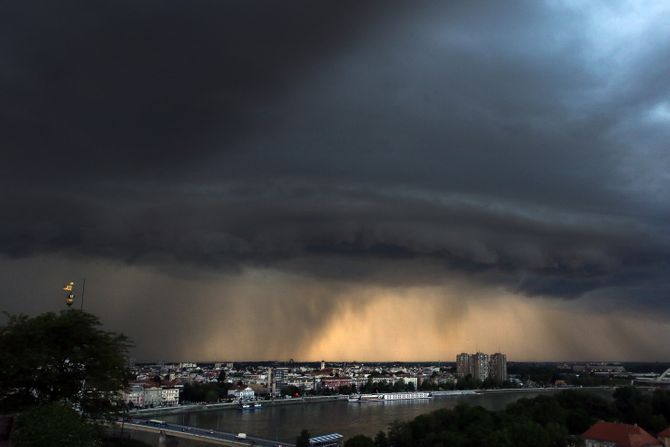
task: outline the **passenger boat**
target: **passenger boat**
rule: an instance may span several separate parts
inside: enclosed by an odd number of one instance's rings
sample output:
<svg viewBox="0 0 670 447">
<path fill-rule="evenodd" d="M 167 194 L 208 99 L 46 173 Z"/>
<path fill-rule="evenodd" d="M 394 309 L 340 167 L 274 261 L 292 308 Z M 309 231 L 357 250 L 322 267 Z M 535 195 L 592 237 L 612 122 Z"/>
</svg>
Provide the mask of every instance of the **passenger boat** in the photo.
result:
<svg viewBox="0 0 670 447">
<path fill-rule="evenodd" d="M 389 393 L 367 394 L 361 394 L 359 400 L 361 402 L 382 402 L 389 401 L 406 400 L 425 399 L 429 399 L 433 398 L 432 393 L 428 392 L 418 392 L 405 392 Z"/>
<path fill-rule="evenodd" d="M 238 405 L 238 409 L 243 410 L 251 410 L 258 409 L 262 407 L 262 404 L 259 402 L 244 401 L 240 401 Z"/>
</svg>

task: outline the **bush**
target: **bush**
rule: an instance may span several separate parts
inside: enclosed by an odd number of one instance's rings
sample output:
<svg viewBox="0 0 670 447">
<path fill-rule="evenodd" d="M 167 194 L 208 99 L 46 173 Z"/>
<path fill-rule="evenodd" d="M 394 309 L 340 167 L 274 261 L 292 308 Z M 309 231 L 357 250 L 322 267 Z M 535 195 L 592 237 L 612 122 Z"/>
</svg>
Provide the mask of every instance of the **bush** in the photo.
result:
<svg viewBox="0 0 670 447">
<path fill-rule="evenodd" d="M 36 407 L 19 415 L 14 440 L 16 447 L 95 447 L 101 445 L 95 426 L 84 421 L 79 414 L 69 407 L 61 403 L 51 403 Z"/>
</svg>

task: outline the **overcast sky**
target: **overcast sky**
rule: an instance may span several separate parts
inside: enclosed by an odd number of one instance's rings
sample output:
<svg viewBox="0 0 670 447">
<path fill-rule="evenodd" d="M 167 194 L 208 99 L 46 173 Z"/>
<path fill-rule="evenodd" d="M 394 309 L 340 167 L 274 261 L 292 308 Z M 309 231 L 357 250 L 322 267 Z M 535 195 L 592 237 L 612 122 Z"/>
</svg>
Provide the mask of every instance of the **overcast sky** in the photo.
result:
<svg viewBox="0 0 670 447">
<path fill-rule="evenodd" d="M 130 0 L 126 1 L 4 2 L 0 7 L 0 276 L 0 310 L 32 314 L 63 308 L 62 282 L 86 278 L 85 308 L 99 316 L 107 328 L 127 333 L 136 343 L 133 355 L 142 360 L 286 359 L 315 360 L 453 360 L 457 351 L 506 351 L 511 360 L 670 360 L 670 243 L 670 4 L 666 1 L 414 1 Z"/>
</svg>

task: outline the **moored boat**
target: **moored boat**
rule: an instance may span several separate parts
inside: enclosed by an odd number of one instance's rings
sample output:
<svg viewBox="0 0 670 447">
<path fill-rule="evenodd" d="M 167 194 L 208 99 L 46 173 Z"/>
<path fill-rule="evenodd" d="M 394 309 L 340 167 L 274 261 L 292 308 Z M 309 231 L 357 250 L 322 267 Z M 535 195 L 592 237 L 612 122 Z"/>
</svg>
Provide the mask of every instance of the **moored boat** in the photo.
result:
<svg viewBox="0 0 670 447">
<path fill-rule="evenodd" d="M 261 408 L 262 404 L 260 402 L 244 401 L 240 401 L 238 405 L 238 409 L 243 410 L 252 410 Z"/>
<path fill-rule="evenodd" d="M 361 394 L 359 400 L 361 402 L 379 402 L 401 400 L 429 399 L 433 398 L 432 394 L 429 392 L 407 392 L 387 393 L 365 394 Z"/>
</svg>

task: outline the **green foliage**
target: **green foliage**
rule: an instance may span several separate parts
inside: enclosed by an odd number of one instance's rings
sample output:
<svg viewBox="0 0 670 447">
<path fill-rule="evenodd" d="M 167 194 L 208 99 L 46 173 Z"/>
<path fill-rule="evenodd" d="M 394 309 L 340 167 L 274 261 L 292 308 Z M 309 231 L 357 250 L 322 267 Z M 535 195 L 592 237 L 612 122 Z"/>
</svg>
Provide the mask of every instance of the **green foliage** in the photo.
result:
<svg viewBox="0 0 670 447">
<path fill-rule="evenodd" d="M 565 424 L 566 415 L 566 411 L 560 404 L 556 398 L 552 396 L 541 395 L 533 399 L 520 399 L 514 403 L 510 404 L 507 408 L 506 413 L 519 418 L 525 418 L 544 426 L 550 422 L 557 422 L 561 424 Z"/>
<path fill-rule="evenodd" d="M 614 394 L 614 404 L 622 421 L 628 423 L 636 423 L 651 433 L 657 433 L 668 426 L 667 410 L 670 399 L 668 396 L 669 393 L 658 390 L 651 396 L 644 394 L 638 389 L 633 387 L 628 386 L 617 388 Z"/>
<path fill-rule="evenodd" d="M 99 329 L 100 321 L 93 315 L 72 309 L 58 313 L 46 313 L 30 318 L 23 315 L 15 316 L 9 315 L 9 320 L 5 326 L 0 327 L 0 376 L 0 411 L 20 411 L 53 402 L 68 401 L 88 416 L 97 417 L 109 416 L 124 409 L 119 391 L 127 385 L 128 373 L 127 366 L 127 353 L 130 343 L 125 336 Z"/>
<path fill-rule="evenodd" d="M 476 389 L 482 387 L 482 382 L 479 380 L 472 377 L 472 375 L 467 375 L 467 376 L 459 379 L 455 387 L 460 390 L 465 389 Z"/>
<path fill-rule="evenodd" d="M 521 380 L 525 382 L 529 380 L 539 383 L 545 384 L 552 383 L 556 380 L 562 378 L 554 365 L 523 363 L 510 363 L 508 366 L 508 374 L 520 376 Z"/>
<path fill-rule="evenodd" d="M 375 447 L 389 447 L 389 442 L 387 437 L 386 436 L 385 432 L 381 431 L 379 431 L 375 437 L 374 439 L 374 443 Z"/>
<path fill-rule="evenodd" d="M 102 447 L 151 447 L 150 445 L 141 441 L 132 439 L 110 438 L 106 438 L 108 439 L 103 439 Z"/>
<path fill-rule="evenodd" d="M 408 422 L 393 422 L 389 427 L 387 435 L 380 431 L 373 443 L 375 447 L 431 447 L 438 446 L 461 447 L 495 446 L 500 447 L 562 447 L 583 445 L 579 436 L 598 420 L 616 421 L 626 417 L 654 434 L 667 426 L 666 413 L 670 407 L 670 392 L 658 390 L 652 395 L 646 395 L 635 389 L 622 388 L 616 391 L 611 402 L 585 391 L 569 390 L 553 395 L 541 395 L 532 399 L 521 399 L 511 404 L 503 411 L 493 412 L 478 406 L 458 405 L 452 409 L 441 409 L 428 414 L 421 415 Z"/>
<path fill-rule="evenodd" d="M 17 429 L 14 440 L 16 447 L 93 447 L 101 445 L 95 427 L 85 422 L 72 408 L 60 403 L 48 403 L 37 407 L 20 414 L 17 420 Z"/>
<path fill-rule="evenodd" d="M 296 447 L 309 447 L 310 432 L 305 429 L 303 429 L 300 434 L 296 439 Z"/>
<path fill-rule="evenodd" d="M 302 394 L 302 390 L 296 386 L 292 385 L 287 385 L 289 386 L 282 387 L 281 390 L 281 395 L 284 396 L 289 395 L 287 396 L 297 397 L 301 395 Z"/>
<path fill-rule="evenodd" d="M 670 390 L 659 390 L 661 389 L 655 391 L 652 397 L 652 405 L 654 414 L 658 414 L 663 415 L 666 420 L 670 423 Z"/>
<path fill-rule="evenodd" d="M 415 391 L 415 387 L 413 383 L 409 383 L 405 384 L 403 380 L 399 380 L 392 383 L 385 380 L 373 383 L 371 378 L 360 389 L 360 393 L 375 393 L 396 392 Z"/>
<path fill-rule="evenodd" d="M 200 402 L 215 403 L 228 397 L 228 391 L 230 388 L 230 384 L 223 382 L 218 382 L 214 383 L 199 383 L 185 384 L 182 392 L 180 395 L 180 401 L 189 403 Z"/>
<path fill-rule="evenodd" d="M 345 386 L 340 386 L 338 389 L 338 394 L 348 395 L 349 394 L 353 394 L 357 393 L 357 390 L 355 386 L 349 385 L 343 385 Z"/>
<path fill-rule="evenodd" d="M 347 440 L 344 444 L 344 447 L 375 447 L 374 441 L 370 438 L 366 436 L 362 435 L 357 435 Z"/>
</svg>

